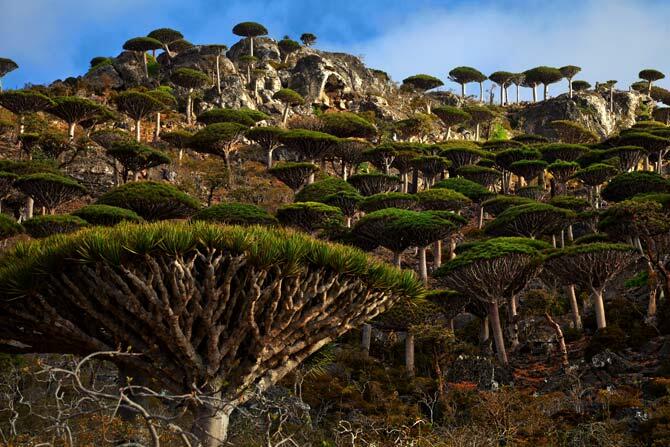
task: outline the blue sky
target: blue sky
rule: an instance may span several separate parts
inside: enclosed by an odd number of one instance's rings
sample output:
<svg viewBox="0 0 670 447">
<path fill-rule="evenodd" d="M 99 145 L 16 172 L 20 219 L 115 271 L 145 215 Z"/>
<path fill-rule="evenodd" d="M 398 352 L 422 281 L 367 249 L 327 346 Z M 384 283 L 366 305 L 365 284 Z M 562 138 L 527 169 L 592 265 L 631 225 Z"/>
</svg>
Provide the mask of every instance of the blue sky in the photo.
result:
<svg viewBox="0 0 670 447">
<path fill-rule="evenodd" d="M 0 0 L 0 57 L 11 57 L 22 67 L 4 78 L 5 88 L 20 88 L 26 83 L 47 83 L 59 78 L 83 74 L 93 56 L 118 54 L 124 41 L 163 26 L 179 29 L 193 43 L 234 43 L 237 39 L 230 31 L 236 22 L 251 20 L 265 24 L 275 39 L 287 34 L 295 38 L 305 31 L 319 36 L 318 48 L 343 51 L 362 56 L 369 66 L 386 70 L 397 80 L 422 71 L 446 79 L 449 69 L 459 65 L 475 66 L 487 74 L 496 70 L 519 71 L 538 65 L 579 65 L 585 69 L 579 77 L 591 82 L 618 79 L 623 89 L 636 79 L 639 69 L 653 67 L 670 75 L 670 1 L 657 0 L 482 0 L 186 0 Z M 447 82 L 447 88 L 457 89 Z M 667 80 L 660 85 L 670 86 Z"/>
</svg>

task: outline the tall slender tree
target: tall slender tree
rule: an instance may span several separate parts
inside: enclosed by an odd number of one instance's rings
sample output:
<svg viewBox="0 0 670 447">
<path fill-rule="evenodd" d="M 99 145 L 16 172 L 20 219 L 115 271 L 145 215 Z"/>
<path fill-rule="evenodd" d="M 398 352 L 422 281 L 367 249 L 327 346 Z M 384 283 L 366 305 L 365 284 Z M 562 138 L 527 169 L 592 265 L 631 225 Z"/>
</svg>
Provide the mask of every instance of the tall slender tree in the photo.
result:
<svg viewBox="0 0 670 447">
<path fill-rule="evenodd" d="M 128 91 L 120 94 L 115 98 L 118 109 L 129 117 L 135 121 L 135 138 L 138 143 L 141 141 L 141 121 L 152 114 L 157 113 L 165 109 L 166 105 L 154 96 L 147 93 L 136 91 Z"/>
<path fill-rule="evenodd" d="M 480 95 L 479 101 L 483 103 L 483 83 L 487 78 L 485 75 L 475 68 L 464 66 L 453 68 L 449 73 L 449 79 L 452 81 L 461 85 L 461 98 L 464 99 L 466 94 L 466 84 L 474 82 L 478 83 L 480 87 Z"/>
<path fill-rule="evenodd" d="M 187 68 L 179 68 L 172 73 L 171 80 L 173 83 L 183 88 L 187 89 L 187 101 L 186 108 L 187 124 L 191 126 L 193 115 L 193 93 L 196 88 L 202 88 L 210 84 L 210 79 L 206 74 L 198 70 Z"/>
<path fill-rule="evenodd" d="M 249 42 L 249 55 L 253 57 L 254 55 L 254 38 L 268 34 L 268 30 L 262 25 L 258 23 L 254 22 L 241 22 L 234 26 L 232 31 L 235 35 L 247 38 Z"/>
<path fill-rule="evenodd" d="M 573 96 L 573 78 L 582 70 L 581 67 L 571 65 L 567 65 L 560 68 L 559 69 L 562 75 L 568 80 L 569 92 L 569 97 L 572 98 Z"/>
<path fill-rule="evenodd" d="M 145 76 L 149 76 L 146 51 L 154 51 L 163 47 L 163 43 L 155 38 L 147 37 L 137 37 L 129 40 L 124 43 L 123 48 L 125 50 L 132 51 L 139 55 L 142 59 Z"/>
<path fill-rule="evenodd" d="M 648 94 L 651 95 L 652 91 L 653 82 L 660 80 L 665 78 L 665 75 L 661 72 L 657 70 L 653 69 L 645 69 L 639 72 L 639 77 L 647 82 L 648 90 Z"/>
</svg>

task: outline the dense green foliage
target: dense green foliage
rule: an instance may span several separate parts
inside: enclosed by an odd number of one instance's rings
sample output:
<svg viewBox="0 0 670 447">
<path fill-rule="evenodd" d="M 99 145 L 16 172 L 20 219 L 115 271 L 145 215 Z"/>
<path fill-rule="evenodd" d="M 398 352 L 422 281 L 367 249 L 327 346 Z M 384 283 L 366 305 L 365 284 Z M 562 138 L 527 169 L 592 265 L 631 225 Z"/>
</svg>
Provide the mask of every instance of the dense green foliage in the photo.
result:
<svg viewBox="0 0 670 447">
<path fill-rule="evenodd" d="M 273 225 L 278 222 L 276 218 L 261 208 L 255 205 L 239 203 L 223 203 L 200 210 L 190 218 L 194 221 L 202 221 L 219 223 L 231 225 Z"/>
<path fill-rule="evenodd" d="M 144 182 L 132 182 L 113 189 L 105 193 L 97 200 L 96 204 L 109 205 L 128 209 L 133 211 L 146 220 L 157 220 L 185 218 L 192 214 L 200 208 L 198 201 L 169 184 L 150 181 Z"/>
</svg>

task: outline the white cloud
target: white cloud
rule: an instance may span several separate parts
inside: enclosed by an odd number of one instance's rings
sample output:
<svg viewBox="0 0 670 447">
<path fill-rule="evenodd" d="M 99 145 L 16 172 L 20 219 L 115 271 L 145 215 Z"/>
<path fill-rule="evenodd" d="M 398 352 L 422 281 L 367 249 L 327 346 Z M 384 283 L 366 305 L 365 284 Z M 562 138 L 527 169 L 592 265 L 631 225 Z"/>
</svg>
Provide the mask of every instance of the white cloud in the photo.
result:
<svg viewBox="0 0 670 447">
<path fill-rule="evenodd" d="M 639 69 L 656 68 L 668 74 L 670 70 L 670 60 L 667 55 L 670 48 L 670 3 L 629 0 L 587 0 L 582 2 L 563 0 L 548 6 L 548 2 L 526 2 L 524 7 L 504 8 L 493 4 L 474 6 L 469 1 L 467 6 L 440 10 L 422 11 L 408 17 L 403 23 L 395 24 L 383 35 L 348 50 L 364 55 L 367 65 L 388 71 L 397 81 L 413 74 L 422 72 L 440 77 L 446 81 L 448 71 L 456 66 L 465 65 L 477 67 L 486 74 L 499 70 L 520 71 L 539 65 L 561 66 L 570 64 L 581 66 L 583 70 L 578 77 L 592 83 L 612 79 L 619 80 L 619 88 L 625 89 L 636 80 Z M 563 92 L 565 86 L 552 88 Z M 456 89 L 454 84 L 448 82 L 448 87 Z"/>
</svg>

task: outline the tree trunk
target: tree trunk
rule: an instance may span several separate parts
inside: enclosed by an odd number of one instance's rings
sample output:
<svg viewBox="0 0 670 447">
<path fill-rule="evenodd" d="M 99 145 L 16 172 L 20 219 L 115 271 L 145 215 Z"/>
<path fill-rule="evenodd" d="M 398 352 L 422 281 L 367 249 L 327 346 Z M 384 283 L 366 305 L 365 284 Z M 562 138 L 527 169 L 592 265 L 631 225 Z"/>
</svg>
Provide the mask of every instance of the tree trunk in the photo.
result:
<svg viewBox="0 0 670 447">
<path fill-rule="evenodd" d="M 647 321 L 652 322 L 655 318 L 656 313 L 657 309 L 657 302 L 658 280 L 657 274 L 655 269 L 651 262 L 647 261 L 648 263 L 647 269 L 648 275 L 649 300 L 648 304 L 647 315 Z"/>
<path fill-rule="evenodd" d="M 517 296 L 510 298 L 509 305 L 509 320 L 508 324 L 509 326 L 510 340 L 512 349 L 516 348 L 519 344 L 518 332 L 518 326 L 517 319 L 518 315 L 517 308 Z"/>
<path fill-rule="evenodd" d="M 399 253 L 394 253 L 393 263 L 397 268 L 401 268 L 402 264 L 402 254 L 398 252 Z"/>
<path fill-rule="evenodd" d="M 536 103 L 537 101 L 537 95 L 536 88 L 538 87 L 534 84 L 532 87 L 532 95 L 533 103 Z"/>
<path fill-rule="evenodd" d="M 549 324 L 555 331 L 561 354 L 561 363 L 564 368 L 566 368 L 569 366 L 569 362 L 566 344 L 560 325 L 554 320 L 552 318 L 549 313 L 545 313 L 545 318 Z"/>
<path fill-rule="evenodd" d="M 206 406 L 199 406 L 194 411 L 194 420 L 192 430 L 193 434 L 199 439 L 201 447 L 218 447 L 223 446 L 227 438 L 227 434 L 229 426 L 230 415 L 234 409 L 233 407 L 227 407 L 221 410 L 214 409 Z"/>
<path fill-rule="evenodd" d="M 569 225 L 567 230 L 568 240 L 572 242 L 574 239 L 573 226 L 571 225 Z"/>
<path fill-rule="evenodd" d="M 572 78 L 570 78 L 568 79 L 569 85 L 569 98 L 573 99 L 573 93 Z"/>
<path fill-rule="evenodd" d="M 367 323 L 362 325 L 362 348 L 366 357 L 369 356 L 371 343 L 372 328 L 371 324 Z"/>
<path fill-rule="evenodd" d="M 466 91 L 466 87 L 465 83 L 462 83 L 461 86 L 461 96 L 463 100 L 465 97 Z"/>
<path fill-rule="evenodd" d="M 592 288 L 593 295 L 594 299 L 594 307 L 596 316 L 597 324 L 597 329 L 602 329 L 606 327 L 606 319 L 604 306 L 603 291 L 602 289 L 598 289 Z"/>
<path fill-rule="evenodd" d="M 457 248 L 456 239 L 453 237 L 450 238 L 449 255 L 449 260 L 452 260 L 456 258 L 456 246 Z"/>
<path fill-rule="evenodd" d="M 288 102 L 285 106 L 285 108 L 282 117 L 282 124 L 285 125 L 286 125 L 288 116 L 289 107 L 290 107 L 289 103 Z"/>
<path fill-rule="evenodd" d="M 482 229 L 483 225 L 484 217 L 484 210 L 482 205 L 480 204 L 478 205 L 479 209 L 478 225 L 478 229 Z"/>
<path fill-rule="evenodd" d="M 479 141 L 480 137 L 480 123 L 477 123 L 476 126 L 476 132 L 475 141 Z"/>
<path fill-rule="evenodd" d="M 483 103 L 484 101 L 484 93 L 483 82 L 481 82 L 479 83 L 480 91 L 480 103 Z"/>
<path fill-rule="evenodd" d="M 191 126 L 192 122 L 192 95 L 193 89 L 191 88 L 188 93 L 187 100 L 186 112 L 187 118 L 187 125 Z"/>
<path fill-rule="evenodd" d="M 418 249 L 419 253 L 419 275 L 424 285 L 427 285 L 428 281 L 427 265 L 426 256 L 426 247 L 421 247 Z"/>
<path fill-rule="evenodd" d="M 566 290 L 570 304 L 572 315 L 574 327 L 577 329 L 582 329 L 582 323 L 576 296 L 575 285 L 571 284 L 566 287 Z"/>
<path fill-rule="evenodd" d="M 414 353 L 414 343 L 415 339 L 414 334 L 408 331 L 406 334 L 405 343 L 405 364 L 408 375 L 412 378 L 415 374 Z"/>
<path fill-rule="evenodd" d="M 418 191 L 419 175 L 419 172 L 417 168 L 413 168 L 412 188 L 413 189 L 409 192 L 415 195 Z"/>
<path fill-rule="evenodd" d="M 498 359 L 502 364 L 507 365 L 508 361 L 500 319 L 499 314 L 498 304 L 494 302 L 490 302 L 488 305 L 489 320 L 493 334 Z"/>
<path fill-rule="evenodd" d="M 504 106 L 504 85 L 502 84 L 500 84 L 500 105 L 503 106 Z"/>
<path fill-rule="evenodd" d="M 270 149 L 267 153 L 267 160 L 266 165 L 267 163 L 267 169 L 268 169 L 272 168 L 273 162 L 273 153 L 274 149 Z"/>
<path fill-rule="evenodd" d="M 450 139 L 451 135 L 451 126 L 448 126 L 448 128 L 446 138 L 447 142 Z"/>
<path fill-rule="evenodd" d="M 439 240 L 433 243 L 433 266 L 434 270 L 435 270 L 441 267 L 442 261 L 442 242 L 443 241 Z"/>
<path fill-rule="evenodd" d="M 250 56 L 253 57 L 254 55 L 254 38 L 252 37 L 250 37 Z"/>
<path fill-rule="evenodd" d="M 140 143 L 141 141 L 141 122 L 138 118 L 135 122 L 135 136 L 136 142 Z"/>
<path fill-rule="evenodd" d="M 490 345 L 490 327 L 489 320 L 488 316 L 480 320 L 480 326 L 479 337 L 479 341 L 483 351 L 489 353 L 491 352 Z"/>
<path fill-rule="evenodd" d="M 220 56 L 221 55 L 217 54 L 216 59 L 216 74 L 217 86 L 217 90 L 219 97 L 221 96 L 222 92 L 221 86 L 220 65 Z"/>
<path fill-rule="evenodd" d="M 157 142 L 160 136 L 161 124 L 161 112 L 157 112 L 156 117 L 156 127 L 154 136 L 154 140 Z"/>
<path fill-rule="evenodd" d="M 74 139 L 75 133 L 76 123 L 68 123 L 68 138 L 71 143 Z"/>
<path fill-rule="evenodd" d="M 143 65 L 144 69 L 145 75 L 148 79 L 149 76 L 148 72 L 148 68 L 147 57 L 146 52 L 142 52 Z"/>
<path fill-rule="evenodd" d="M 518 84 L 515 84 L 516 92 L 516 103 L 519 104 L 520 102 L 520 89 Z"/>
<path fill-rule="evenodd" d="M 548 84 L 543 84 L 544 96 L 544 100 L 545 102 L 548 98 L 548 94 L 549 88 Z"/>
</svg>

